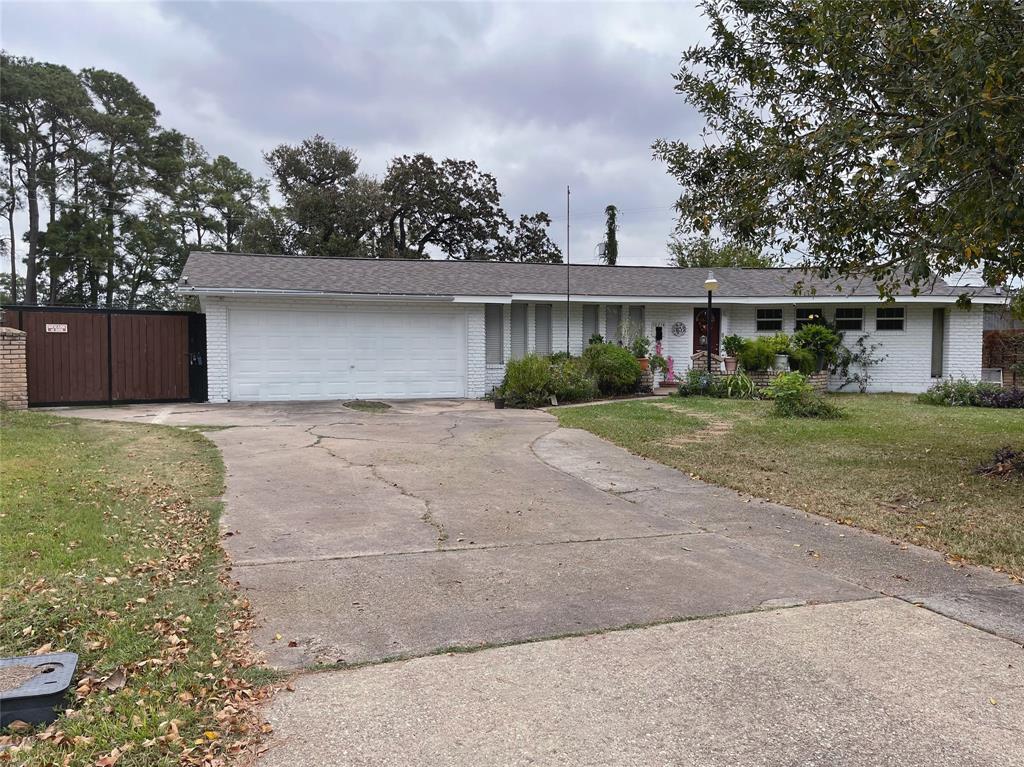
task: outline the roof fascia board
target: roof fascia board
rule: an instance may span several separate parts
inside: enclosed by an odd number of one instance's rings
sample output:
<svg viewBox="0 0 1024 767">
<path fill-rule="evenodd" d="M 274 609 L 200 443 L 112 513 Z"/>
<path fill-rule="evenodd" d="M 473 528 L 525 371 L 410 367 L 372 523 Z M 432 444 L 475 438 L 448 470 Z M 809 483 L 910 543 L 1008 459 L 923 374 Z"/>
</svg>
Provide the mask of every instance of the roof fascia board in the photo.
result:
<svg viewBox="0 0 1024 767">
<path fill-rule="evenodd" d="M 298 297 L 331 299 L 380 301 L 385 300 L 417 301 L 454 302 L 454 296 L 448 295 L 344 293 L 339 292 L 274 289 L 230 288 L 195 288 L 187 286 L 179 286 L 176 291 L 182 295 L 188 295 L 265 297 Z"/>
<path fill-rule="evenodd" d="M 177 292 L 182 295 L 233 296 L 304 297 L 347 300 L 395 301 L 433 301 L 437 302 L 510 304 L 514 301 L 548 303 L 563 302 L 567 299 L 564 293 L 546 294 L 513 294 L 509 296 L 403 294 L 384 293 L 376 294 L 256 288 L 200 288 L 178 285 Z M 799 304 L 807 305 L 826 304 L 878 304 L 886 303 L 876 296 L 806 296 L 779 295 L 746 297 L 718 296 L 715 301 L 720 304 L 760 305 Z M 568 300 L 577 303 L 619 304 L 703 304 L 705 296 L 637 296 L 615 295 L 571 295 Z M 955 304 L 959 296 L 949 295 L 922 295 L 918 296 L 897 296 L 893 303 Z M 1006 296 L 972 296 L 973 303 L 998 305 L 1006 302 Z"/>
<path fill-rule="evenodd" d="M 875 296 L 797 296 L 781 295 L 774 296 L 716 296 L 714 302 L 720 304 L 734 304 L 757 305 L 841 303 L 866 304 L 881 304 L 887 302 Z M 706 296 L 612 296 L 576 295 L 570 294 L 570 302 L 583 303 L 634 304 L 645 303 L 680 304 L 703 304 L 706 300 Z M 921 295 L 919 296 L 896 296 L 893 303 L 953 304 L 958 300 L 958 296 L 937 295 Z M 567 297 L 563 294 L 512 294 L 512 301 L 521 302 L 564 302 Z M 974 296 L 971 301 L 982 304 L 1000 304 L 1005 302 L 1005 297 L 995 296 Z"/>
</svg>

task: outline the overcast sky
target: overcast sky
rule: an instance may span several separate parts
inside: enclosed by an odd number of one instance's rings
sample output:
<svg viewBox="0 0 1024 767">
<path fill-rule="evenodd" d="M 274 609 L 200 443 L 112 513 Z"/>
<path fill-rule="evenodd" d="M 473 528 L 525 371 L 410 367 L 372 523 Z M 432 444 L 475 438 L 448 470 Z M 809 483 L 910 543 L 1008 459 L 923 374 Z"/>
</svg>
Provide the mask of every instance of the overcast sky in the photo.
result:
<svg viewBox="0 0 1024 767">
<path fill-rule="evenodd" d="M 552 237 L 565 250 L 565 185 L 572 186 L 572 261 L 595 261 L 595 247 L 603 238 L 603 209 L 609 202 L 621 208 L 620 264 L 665 264 L 665 243 L 675 224 L 671 207 L 678 190 L 662 164 L 651 159 L 650 144 L 659 137 L 696 139 L 703 121 L 672 89 L 682 50 L 706 36 L 705 25 L 693 2 L 610 4 L 570 3 L 391 3 L 9 2 L 0 5 L 0 41 L 8 52 L 78 68 L 97 67 L 117 71 L 135 82 L 162 112 L 162 124 L 197 138 L 212 155 L 225 154 L 257 174 L 267 175 L 260 152 L 319 133 L 356 151 L 363 171 L 381 175 L 390 157 L 413 152 L 472 160 L 497 177 L 505 207 L 513 216 L 545 209 L 553 218 Z"/>
</svg>

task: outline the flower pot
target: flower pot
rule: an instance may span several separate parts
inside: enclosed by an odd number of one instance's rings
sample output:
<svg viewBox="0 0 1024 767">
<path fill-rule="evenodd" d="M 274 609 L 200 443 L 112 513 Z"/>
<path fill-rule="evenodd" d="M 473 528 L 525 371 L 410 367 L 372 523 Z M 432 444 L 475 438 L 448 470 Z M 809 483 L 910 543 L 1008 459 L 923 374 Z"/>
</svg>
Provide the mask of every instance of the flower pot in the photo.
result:
<svg viewBox="0 0 1024 767">
<path fill-rule="evenodd" d="M 732 374 L 736 372 L 737 366 L 737 360 L 735 357 L 727 356 L 724 359 L 725 369 L 728 374 Z"/>
<path fill-rule="evenodd" d="M 639 363 L 642 371 L 646 372 L 649 368 L 650 363 L 648 358 L 638 358 L 637 360 Z"/>
<path fill-rule="evenodd" d="M 824 352 L 818 352 L 816 356 L 817 356 L 816 364 L 817 366 L 817 372 L 821 372 L 825 367 L 825 356 Z"/>
<path fill-rule="evenodd" d="M 774 370 L 779 371 L 784 371 L 789 370 L 789 358 L 787 354 L 775 354 Z"/>
<path fill-rule="evenodd" d="M 494 399 L 494 409 L 505 409 L 505 400 L 502 398 L 498 398 Z"/>
</svg>

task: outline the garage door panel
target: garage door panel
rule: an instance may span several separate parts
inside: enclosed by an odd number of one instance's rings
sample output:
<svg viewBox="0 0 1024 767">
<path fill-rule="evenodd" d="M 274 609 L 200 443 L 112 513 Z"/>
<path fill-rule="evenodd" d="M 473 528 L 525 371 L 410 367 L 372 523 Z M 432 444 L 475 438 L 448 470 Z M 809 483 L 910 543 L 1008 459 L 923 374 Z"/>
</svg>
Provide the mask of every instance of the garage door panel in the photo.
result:
<svg viewBox="0 0 1024 767">
<path fill-rule="evenodd" d="M 330 399 L 362 397 L 463 397 L 466 392 L 465 316 L 461 311 L 424 309 L 419 307 L 380 310 L 346 307 L 335 310 L 274 310 L 230 309 L 229 318 L 229 370 L 231 399 L 246 400 Z"/>
</svg>

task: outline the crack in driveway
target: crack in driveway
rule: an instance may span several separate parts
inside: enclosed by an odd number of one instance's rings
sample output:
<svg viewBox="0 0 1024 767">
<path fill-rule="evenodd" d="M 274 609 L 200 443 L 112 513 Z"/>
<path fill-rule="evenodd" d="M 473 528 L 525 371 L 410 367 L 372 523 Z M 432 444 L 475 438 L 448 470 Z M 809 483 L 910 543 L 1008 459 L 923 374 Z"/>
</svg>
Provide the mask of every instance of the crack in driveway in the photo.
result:
<svg viewBox="0 0 1024 767">
<path fill-rule="evenodd" d="M 388 479 L 381 474 L 381 466 L 376 463 L 358 463 L 337 453 L 324 443 L 324 440 L 341 441 L 359 441 L 374 442 L 382 445 L 405 444 L 422 444 L 424 443 L 400 442 L 367 438 L 326 435 L 314 430 L 327 428 L 338 425 L 352 425 L 351 422 L 338 422 L 329 424 L 316 424 L 304 430 L 309 435 L 316 438 L 313 443 L 302 448 L 319 448 L 325 450 L 331 457 L 343 462 L 349 466 L 367 468 L 370 474 L 375 480 L 396 490 L 401 495 L 415 501 L 423 506 L 423 513 L 419 516 L 420 520 L 431 528 L 436 538 L 436 548 L 440 549 L 448 539 L 448 533 L 443 524 L 434 517 L 431 501 L 410 491 L 399 483 Z M 448 435 L 434 444 L 439 446 L 448 439 L 455 439 L 454 429 L 459 425 L 457 421 L 446 428 Z M 306 561 L 325 561 L 322 559 L 312 559 Z M 358 422 L 354 425 L 365 425 L 365 422 Z"/>
</svg>

